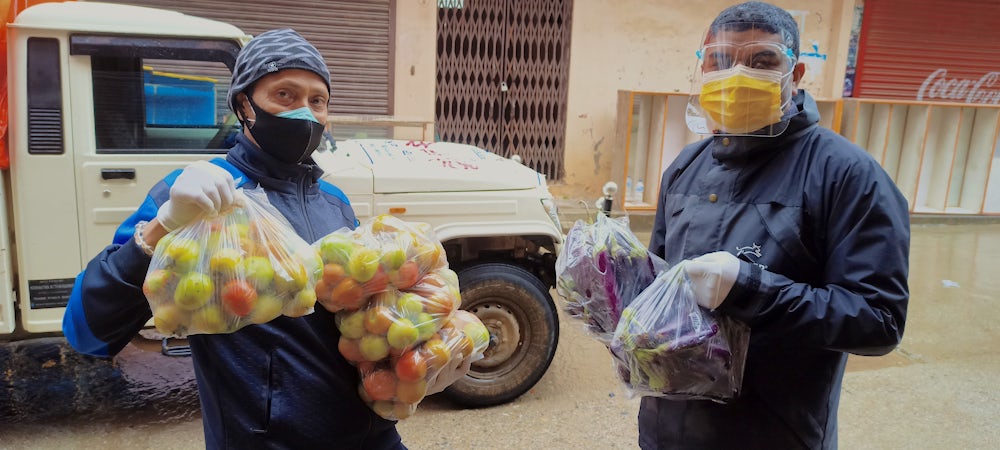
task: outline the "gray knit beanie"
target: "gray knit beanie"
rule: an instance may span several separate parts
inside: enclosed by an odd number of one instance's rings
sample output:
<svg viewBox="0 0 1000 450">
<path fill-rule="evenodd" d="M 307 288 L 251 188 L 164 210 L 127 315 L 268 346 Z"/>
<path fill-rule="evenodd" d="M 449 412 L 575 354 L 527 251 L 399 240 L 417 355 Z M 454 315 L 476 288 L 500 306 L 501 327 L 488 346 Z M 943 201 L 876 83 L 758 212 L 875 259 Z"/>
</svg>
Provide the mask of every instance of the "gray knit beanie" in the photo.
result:
<svg viewBox="0 0 1000 450">
<path fill-rule="evenodd" d="M 227 98 L 228 104 L 233 112 L 238 111 L 236 96 L 247 89 L 255 82 L 266 75 L 285 69 L 299 69 L 308 70 L 319 75 L 330 90 L 330 75 L 329 70 L 322 56 L 314 46 L 292 29 L 285 28 L 264 32 L 252 39 L 240 52 L 237 57 Z"/>
</svg>

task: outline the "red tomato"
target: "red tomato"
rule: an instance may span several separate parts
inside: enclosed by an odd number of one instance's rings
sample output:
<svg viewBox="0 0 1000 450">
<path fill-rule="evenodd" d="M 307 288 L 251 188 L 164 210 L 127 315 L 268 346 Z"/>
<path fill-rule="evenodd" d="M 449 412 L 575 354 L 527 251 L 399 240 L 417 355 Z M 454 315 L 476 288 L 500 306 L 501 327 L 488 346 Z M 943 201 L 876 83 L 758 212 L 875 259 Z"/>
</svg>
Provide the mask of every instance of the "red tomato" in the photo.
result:
<svg viewBox="0 0 1000 450">
<path fill-rule="evenodd" d="M 401 381 L 414 381 L 425 378 L 427 371 L 427 363 L 424 356 L 415 350 L 411 350 L 402 354 L 395 366 L 396 374 Z"/>
<path fill-rule="evenodd" d="M 390 371 L 380 369 L 370 373 L 363 378 L 363 385 L 370 398 L 375 401 L 384 400 L 390 400 L 396 395 L 397 381 L 396 376 Z"/>
<path fill-rule="evenodd" d="M 221 296 L 223 304 L 227 311 L 237 316 L 243 317 L 249 314 L 253 308 L 257 299 L 257 292 L 253 285 L 246 281 L 242 280 L 232 280 L 224 286 Z"/>
</svg>

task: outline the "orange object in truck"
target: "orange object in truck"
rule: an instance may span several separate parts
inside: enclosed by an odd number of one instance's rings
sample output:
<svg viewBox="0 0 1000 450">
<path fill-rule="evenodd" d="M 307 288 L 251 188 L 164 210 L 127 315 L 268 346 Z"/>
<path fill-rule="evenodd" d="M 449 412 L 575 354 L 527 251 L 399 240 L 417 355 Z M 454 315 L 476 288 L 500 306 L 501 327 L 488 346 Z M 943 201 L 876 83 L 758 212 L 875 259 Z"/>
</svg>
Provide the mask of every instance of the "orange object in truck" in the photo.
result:
<svg viewBox="0 0 1000 450">
<path fill-rule="evenodd" d="M 0 25 L 0 169 L 8 169 L 10 165 L 9 153 L 7 146 L 8 113 L 7 90 L 7 52 L 6 48 L 7 34 L 7 24 L 13 22 L 15 16 L 28 7 L 38 4 L 50 2 L 55 0 L 0 0 L 0 12 L 5 12 L 4 19 Z"/>
</svg>

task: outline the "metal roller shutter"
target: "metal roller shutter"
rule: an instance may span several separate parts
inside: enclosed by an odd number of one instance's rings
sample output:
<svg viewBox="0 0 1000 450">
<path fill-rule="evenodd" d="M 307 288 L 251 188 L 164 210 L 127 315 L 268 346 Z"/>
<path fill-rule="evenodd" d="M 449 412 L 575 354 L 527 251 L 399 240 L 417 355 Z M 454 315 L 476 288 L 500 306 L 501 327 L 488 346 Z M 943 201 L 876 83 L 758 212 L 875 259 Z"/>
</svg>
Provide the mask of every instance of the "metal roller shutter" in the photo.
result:
<svg viewBox="0 0 1000 450">
<path fill-rule="evenodd" d="M 1000 3 L 995 0 L 954 0 L 945 2 L 934 0 L 866 0 L 864 6 L 854 93 L 855 97 L 971 103 L 1000 103 L 1000 67 L 995 56 L 1000 52 Z"/>
<path fill-rule="evenodd" d="M 308 2 L 288 0 L 247 0 L 243 1 L 221 0 L 203 0 L 196 2 L 185 0 L 146 0 L 142 2 L 117 0 L 103 0 L 108 2 L 133 4 L 150 7 L 169 9 L 192 15 L 218 20 L 233 24 L 252 36 L 271 29 L 287 27 L 293 28 L 317 47 L 325 58 L 331 72 L 332 82 L 332 112 L 339 114 L 368 115 L 392 115 L 392 43 L 395 0 L 359 0 Z"/>
</svg>

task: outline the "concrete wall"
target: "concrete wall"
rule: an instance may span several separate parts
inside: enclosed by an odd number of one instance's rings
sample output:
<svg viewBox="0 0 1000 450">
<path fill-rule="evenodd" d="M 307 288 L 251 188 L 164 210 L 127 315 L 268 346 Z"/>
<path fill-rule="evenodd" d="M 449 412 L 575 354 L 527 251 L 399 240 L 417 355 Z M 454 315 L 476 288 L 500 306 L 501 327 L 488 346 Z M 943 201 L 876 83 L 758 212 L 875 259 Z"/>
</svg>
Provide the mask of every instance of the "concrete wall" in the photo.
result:
<svg viewBox="0 0 1000 450">
<path fill-rule="evenodd" d="M 615 148 L 615 123 L 617 91 L 689 92 L 697 61 L 695 53 L 709 24 L 719 11 L 739 1 L 728 0 L 622 0 L 618 1 L 576 0 L 574 5 L 565 158 L 566 176 L 563 182 L 552 187 L 557 196 L 596 198 L 604 182 L 611 178 L 612 159 L 623 150 Z M 800 21 L 802 60 L 809 68 L 801 86 L 818 98 L 837 98 L 841 94 L 849 33 L 854 4 L 853 0 L 777 0 L 773 3 L 788 10 Z"/>
<path fill-rule="evenodd" d="M 397 127 L 396 136 L 401 138 L 433 140 L 433 131 L 436 73 L 437 6 L 436 0 L 396 0 L 394 55 L 393 116 L 402 121 L 425 121 L 429 124 L 423 129 L 412 127 Z"/>
</svg>

